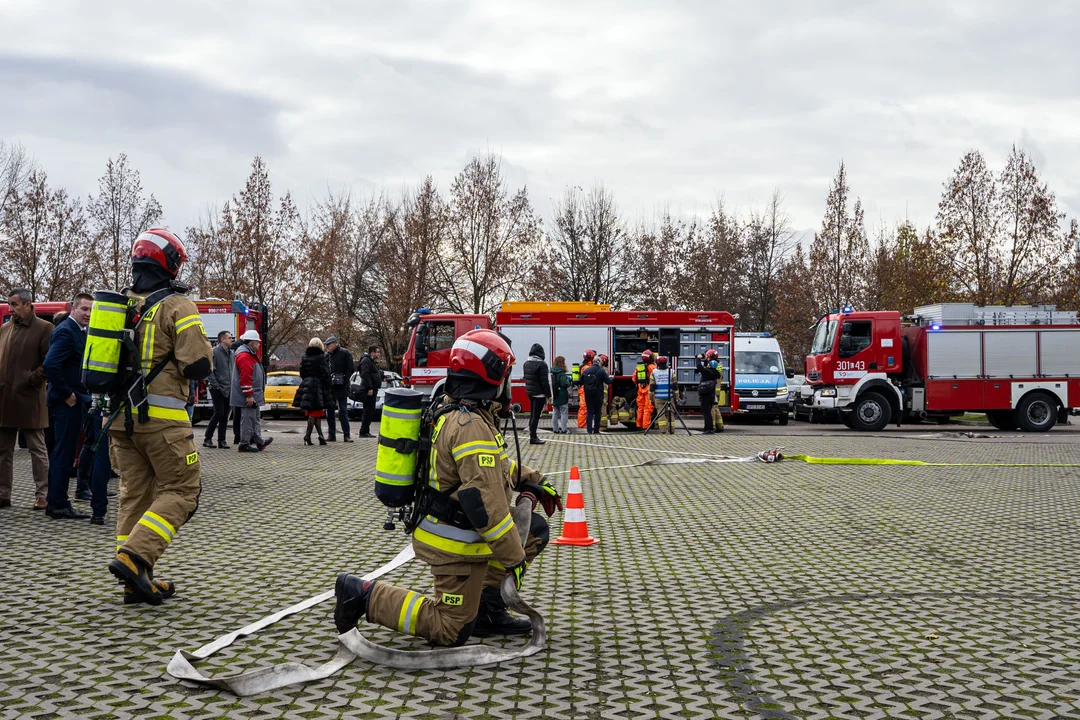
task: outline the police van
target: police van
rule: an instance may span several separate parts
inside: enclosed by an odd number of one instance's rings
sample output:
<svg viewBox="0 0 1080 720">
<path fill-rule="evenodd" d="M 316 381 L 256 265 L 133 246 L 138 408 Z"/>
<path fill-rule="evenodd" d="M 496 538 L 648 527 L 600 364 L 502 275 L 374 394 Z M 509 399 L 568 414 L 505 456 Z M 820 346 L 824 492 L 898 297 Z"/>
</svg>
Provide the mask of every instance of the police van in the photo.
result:
<svg viewBox="0 0 1080 720">
<path fill-rule="evenodd" d="M 735 373 L 735 392 L 739 397 L 738 415 L 777 419 L 781 425 L 787 425 L 789 405 L 787 380 L 795 374 L 786 368 L 778 341 L 768 333 L 736 333 L 734 351 Z"/>
</svg>

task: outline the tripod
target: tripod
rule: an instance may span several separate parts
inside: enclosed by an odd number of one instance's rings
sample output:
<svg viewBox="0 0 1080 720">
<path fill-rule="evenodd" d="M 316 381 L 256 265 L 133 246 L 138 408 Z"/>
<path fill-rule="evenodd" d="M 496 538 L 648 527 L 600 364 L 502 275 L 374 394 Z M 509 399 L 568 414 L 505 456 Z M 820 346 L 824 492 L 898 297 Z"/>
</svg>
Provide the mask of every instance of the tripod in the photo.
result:
<svg viewBox="0 0 1080 720">
<path fill-rule="evenodd" d="M 668 398 L 663 406 L 654 412 L 653 417 L 649 425 L 642 434 L 647 435 L 651 429 L 655 426 L 661 416 L 665 414 L 669 409 L 673 414 L 673 418 L 677 419 L 689 436 L 692 435 L 681 416 L 673 399 Z M 674 434 L 674 432 L 669 422 L 669 434 Z"/>
</svg>

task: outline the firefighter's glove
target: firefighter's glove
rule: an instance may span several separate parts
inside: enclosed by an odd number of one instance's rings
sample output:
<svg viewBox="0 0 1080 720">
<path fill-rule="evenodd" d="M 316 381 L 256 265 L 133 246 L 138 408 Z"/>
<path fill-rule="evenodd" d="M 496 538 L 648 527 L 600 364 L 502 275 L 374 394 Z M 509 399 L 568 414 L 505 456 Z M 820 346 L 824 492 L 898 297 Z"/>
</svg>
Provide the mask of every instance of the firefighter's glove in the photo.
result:
<svg viewBox="0 0 1080 720">
<path fill-rule="evenodd" d="M 551 517 L 557 509 L 563 511 L 563 506 L 561 496 L 553 485 L 547 479 L 541 479 L 539 483 L 525 482 L 519 487 L 520 497 L 528 498 L 531 502 L 534 511 L 537 504 L 541 505 L 547 517 Z"/>
<path fill-rule="evenodd" d="M 507 569 L 506 575 L 514 577 L 515 589 L 520 591 L 522 580 L 526 571 L 527 565 L 525 560 L 522 560 L 519 564 Z"/>
</svg>

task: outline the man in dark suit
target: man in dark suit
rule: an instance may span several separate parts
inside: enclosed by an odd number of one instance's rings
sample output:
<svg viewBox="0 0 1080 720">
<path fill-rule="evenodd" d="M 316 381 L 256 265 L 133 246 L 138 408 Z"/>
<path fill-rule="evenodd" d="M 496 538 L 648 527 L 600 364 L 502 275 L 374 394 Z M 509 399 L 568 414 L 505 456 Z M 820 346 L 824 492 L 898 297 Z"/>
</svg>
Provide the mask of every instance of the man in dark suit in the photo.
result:
<svg viewBox="0 0 1080 720">
<path fill-rule="evenodd" d="M 80 433 L 85 423 L 91 399 L 80 375 L 92 302 L 91 295 L 80 293 L 73 298 L 70 316 L 53 331 L 48 353 L 43 364 L 48 382 L 47 403 L 51 425 L 54 431 L 55 443 L 50 460 L 46 514 L 55 519 L 86 519 L 88 515 L 75 511 L 68 496 L 70 477 Z"/>
</svg>

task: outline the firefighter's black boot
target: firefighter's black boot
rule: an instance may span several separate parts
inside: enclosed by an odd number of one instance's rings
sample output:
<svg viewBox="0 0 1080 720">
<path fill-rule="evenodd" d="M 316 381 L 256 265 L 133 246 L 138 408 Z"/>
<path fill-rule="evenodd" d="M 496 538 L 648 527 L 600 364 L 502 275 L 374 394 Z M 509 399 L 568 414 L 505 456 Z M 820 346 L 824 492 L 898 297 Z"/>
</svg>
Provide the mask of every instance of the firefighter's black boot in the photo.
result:
<svg viewBox="0 0 1080 720">
<path fill-rule="evenodd" d="M 530 620 L 513 617 L 508 611 L 499 588 L 491 588 L 485 587 L 482 592 L 480 604 L 472 635 L 479 637 L 488 637 L 494 635 L 525 635 L 531 633 L 532 627 Z"/>
<path fill-rule="evenodd" d="M 162 600 L 166 600 L 174 596 L 176 592 L 176 588 L 174 582 L 155 579 L 151 581 L 161 595 Z M 123 600 L 124 604 L 139 604 L 144 602 L 141 595 L 137 594 L 129 583 L 124 583 Z"/>
<path fill-rule="evenodd" d="M 152 567 L 142 557 L 122 547 L 109 565 L 110 572 L 126 585 L 131 587 L 133 594 L 141 601 L 156 606 L 162 604 L 163 598 L 153 580 Z"/>
<path fill-rule="evenodd" d="M 347 573 L 343 573 L 338 576 L 335 587 L 336 604 L 334 613 L 335 625 L 340 635 L 356 627 L 361 618 L 366 615 L 371 594 L 375 582 L 370 580 L 364 581 L 361 577 Z"/>
</svg>

